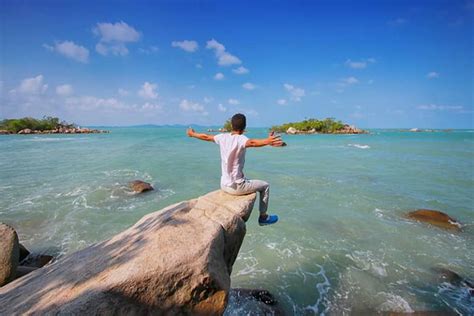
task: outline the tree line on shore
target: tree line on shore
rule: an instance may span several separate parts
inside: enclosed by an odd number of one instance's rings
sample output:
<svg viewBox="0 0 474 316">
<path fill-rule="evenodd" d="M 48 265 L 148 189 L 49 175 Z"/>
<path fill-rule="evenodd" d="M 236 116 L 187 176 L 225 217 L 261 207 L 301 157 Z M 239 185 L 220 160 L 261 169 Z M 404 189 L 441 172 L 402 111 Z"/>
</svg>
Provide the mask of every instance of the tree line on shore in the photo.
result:
<svg viewBox="0 0 474 316">
<path fill-rule="evenodd" d="M 14 119 L 5 119 L 0 122 L 0 134 L 37 134 L 64 133 L 68 134 L 79 133 L 102 133 L 107 131 L 78 127 L 75 123 L 69 123 L 56 117 L 45 116 L 41 119 L 29 117 Z"/>
</svg>

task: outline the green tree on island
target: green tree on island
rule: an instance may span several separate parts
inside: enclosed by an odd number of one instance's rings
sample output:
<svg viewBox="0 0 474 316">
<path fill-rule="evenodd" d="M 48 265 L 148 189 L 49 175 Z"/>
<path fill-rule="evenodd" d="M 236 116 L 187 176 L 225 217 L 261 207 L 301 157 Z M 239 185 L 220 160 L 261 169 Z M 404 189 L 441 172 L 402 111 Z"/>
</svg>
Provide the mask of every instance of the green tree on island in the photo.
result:
<svg viewBox="0 0 474 316">
<path fill-rule="evenodd" d="M 230 132 L 232 129 L 231 120 L 229 119 L 227 119 L 223 126 L 223 129 L 226 131 Z"/>
<path fill-rule="evenodd" d="M 323 120 L 314 119 L 306 119 L 302 121 L 298 122 L 292 122 L 279 125 L 272 126 L 271 129 L 277 132 L 285 132 L 291 127 L 295 128 L 297 131 L 308 132 L 313 130 L 319 133 L 333 133 L 344 128 L 344 124 L 340 121 L 337 121 L 333 118 L 327 118 Z"/>
<path fill-rule="evenodd" d="M 30 129 L 34 131 L 38 131 L 53 130 L 57 129 L 61 127 L 70 128 L 75 127 L 75 124 L 71 124 L 64 121 L 60 121 L 60 119 L 56 117 L 50 117 L 44 116 L 43 119 L 37 119 L 29 117 L 26 117 L 18 119 L 5 119 L 0 122 L 0 130 L 6 130 L 10 132 L 16 133 L 24 129 Z"/>
</svg>

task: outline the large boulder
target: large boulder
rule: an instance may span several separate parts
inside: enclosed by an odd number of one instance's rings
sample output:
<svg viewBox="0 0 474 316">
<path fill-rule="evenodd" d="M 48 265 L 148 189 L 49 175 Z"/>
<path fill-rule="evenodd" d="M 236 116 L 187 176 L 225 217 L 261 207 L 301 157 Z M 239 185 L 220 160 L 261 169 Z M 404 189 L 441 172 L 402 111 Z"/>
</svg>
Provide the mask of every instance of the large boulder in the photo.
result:
<svg viewBox="0 0 474 316">
<path fill-rule="evenodd" d="M 289 127 L 286 132 L 288 134 L 295 134 L 299 131 L 297 131 L 296 128 L 292 127 Z"/>
<path fill-rule="evenodd" d="M 257 195 L 233 196 L 220 191 L 215 191 L 197 199 L 179 203 L 145 216 L 130 228 L 111 238 L 64 257 L 53 264 L 48 265 L 12 282 L 0 289 L 0 315 L 23 314 L 70 314 L 93 315 L 176 314 L 218 315 L 223 313 L 228 300 L 231 271 L 246 232 L 245 222 L 249 217 Z"/>
<path fill-rule="evenodd" d="M 140 193 L 152 190 L 154 190 L 154 189 L 151 185 L 151 184 L 140 180 L 137 180 L 130 182 L 129 185 L 132 190 L 137 193 Z"/>
<path fill-rule="evenodd" d="M 21 130 L 17 133 L 20 134 L 31 134 L 33 133 L 31 129 L 24 129 L 22 130 Z"/>
<path fill-rule="evenodd" d="M 14 229 L 8 225 L 0 222 L 0 287 L 6 284 L 14 279 L 19 261 L 19 253 L 20 255 L 18 236 Z"/>
<path fill-rule="evenodd" d="M 450 230 L 459 231 L 461 230 L 461 224 L 446 214 L 440 211 L 435 210 L 423 209 L 418 209 L 418 210 L 410 212 L 406 215 L 408 219 L 412 219 L 423 222 L 428 223 L 437 227 Z"/>
</svg>

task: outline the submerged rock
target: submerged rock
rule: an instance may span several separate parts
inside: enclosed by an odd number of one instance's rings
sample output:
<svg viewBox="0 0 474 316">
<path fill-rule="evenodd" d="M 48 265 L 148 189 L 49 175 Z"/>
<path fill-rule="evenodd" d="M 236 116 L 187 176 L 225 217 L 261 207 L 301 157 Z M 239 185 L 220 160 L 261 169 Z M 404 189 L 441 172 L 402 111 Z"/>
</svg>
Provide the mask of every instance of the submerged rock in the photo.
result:
<svg viewBox="0 0 474 316">
<path fill-rule="evenodd" d="M 418 210 L 411 212 L 406 215 L 407 218 L 412 219 L 423 222 L 428 223 L 435 226 L 446 229 L 460 231 L 461 229 L 461 224 L 457 222 L 457 221 L 441 211 L 424 209 L 418 209 Z"/>
<path fill-rule="evenodd" d="M 442 267 L 434 267 L 432 270 L 436 273 L 437 273 L 440 281 L 450 283 L 456 286 L 459 286 L 464 287 L 468 289 L 471 296 L 473 296 L 474 294 L 474 283 L 467 279 L 462 277 L 457 273 L 449 269 Z"/>
<path fill-rule="evenodd" d="M 152 190 L 154 190 L 154 189 L 151 185 L 151 184 L 140 180 L 137 180 L 130 182 L 129 185 L 132 190 L 137 193 L 140 193 Z"/>
<path fill-rule="evenodd" d="M 235 288 L 230 290 L 230 303 L 229 307 L 233 309 L 237 309 L 242 310 L 241 314 L 260 315 L 285 315 L 285 313 L 278 303 L 274 297 L 269 291 L 261 289 L 255 289 Z"/>
<path fill-rule="evenodd" d="M 21 314 L 92 314 L 96 315 L 151 314 L 192 314 L 211 315 L 222 314 L 227 304 L 230 285 L 230 273 L 246 232 L 245 222 L 249 217 L 257 195 L 233 196 L 220 191 L 215 191 L 197 199 L 175 204 L 157 212 L 146 215 L 134 225 L 116 236 L 69 255 L 54 263 L 37 270 L 0 288 L 0 315 Z"/>
<path fill-rule="evenodd" d="M 20 254 L 18 237 L 16 231 L 10 226 L 4 223 L 0 223 L 0 287 L 6 284 L 14 279 L 19 261 L 19 254 Z"/>
</svg>

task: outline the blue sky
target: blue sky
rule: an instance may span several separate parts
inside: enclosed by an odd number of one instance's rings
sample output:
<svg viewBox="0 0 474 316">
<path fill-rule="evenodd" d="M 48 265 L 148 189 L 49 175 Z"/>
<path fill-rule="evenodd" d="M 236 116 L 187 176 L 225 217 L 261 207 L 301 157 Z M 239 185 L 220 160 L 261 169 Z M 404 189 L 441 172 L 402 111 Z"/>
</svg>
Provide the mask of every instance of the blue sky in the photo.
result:
<svg viewBox="0 0 474 316">
<path fill-rule="evenodd" d="M 0 9 L 1 26 L 0 118 L 52 115 L 83 125 L 187 124 L 220 125 L 235 112 L 247 113 L 249 126 L 266 126 L 313 117 L 318 118 L 333 117 L 361 127 L 409 127 L 474 128 L 473 79 L 473 31 L 474 1 L 466 1 L 171 1 L 4 1 Z"/>
</svg>

